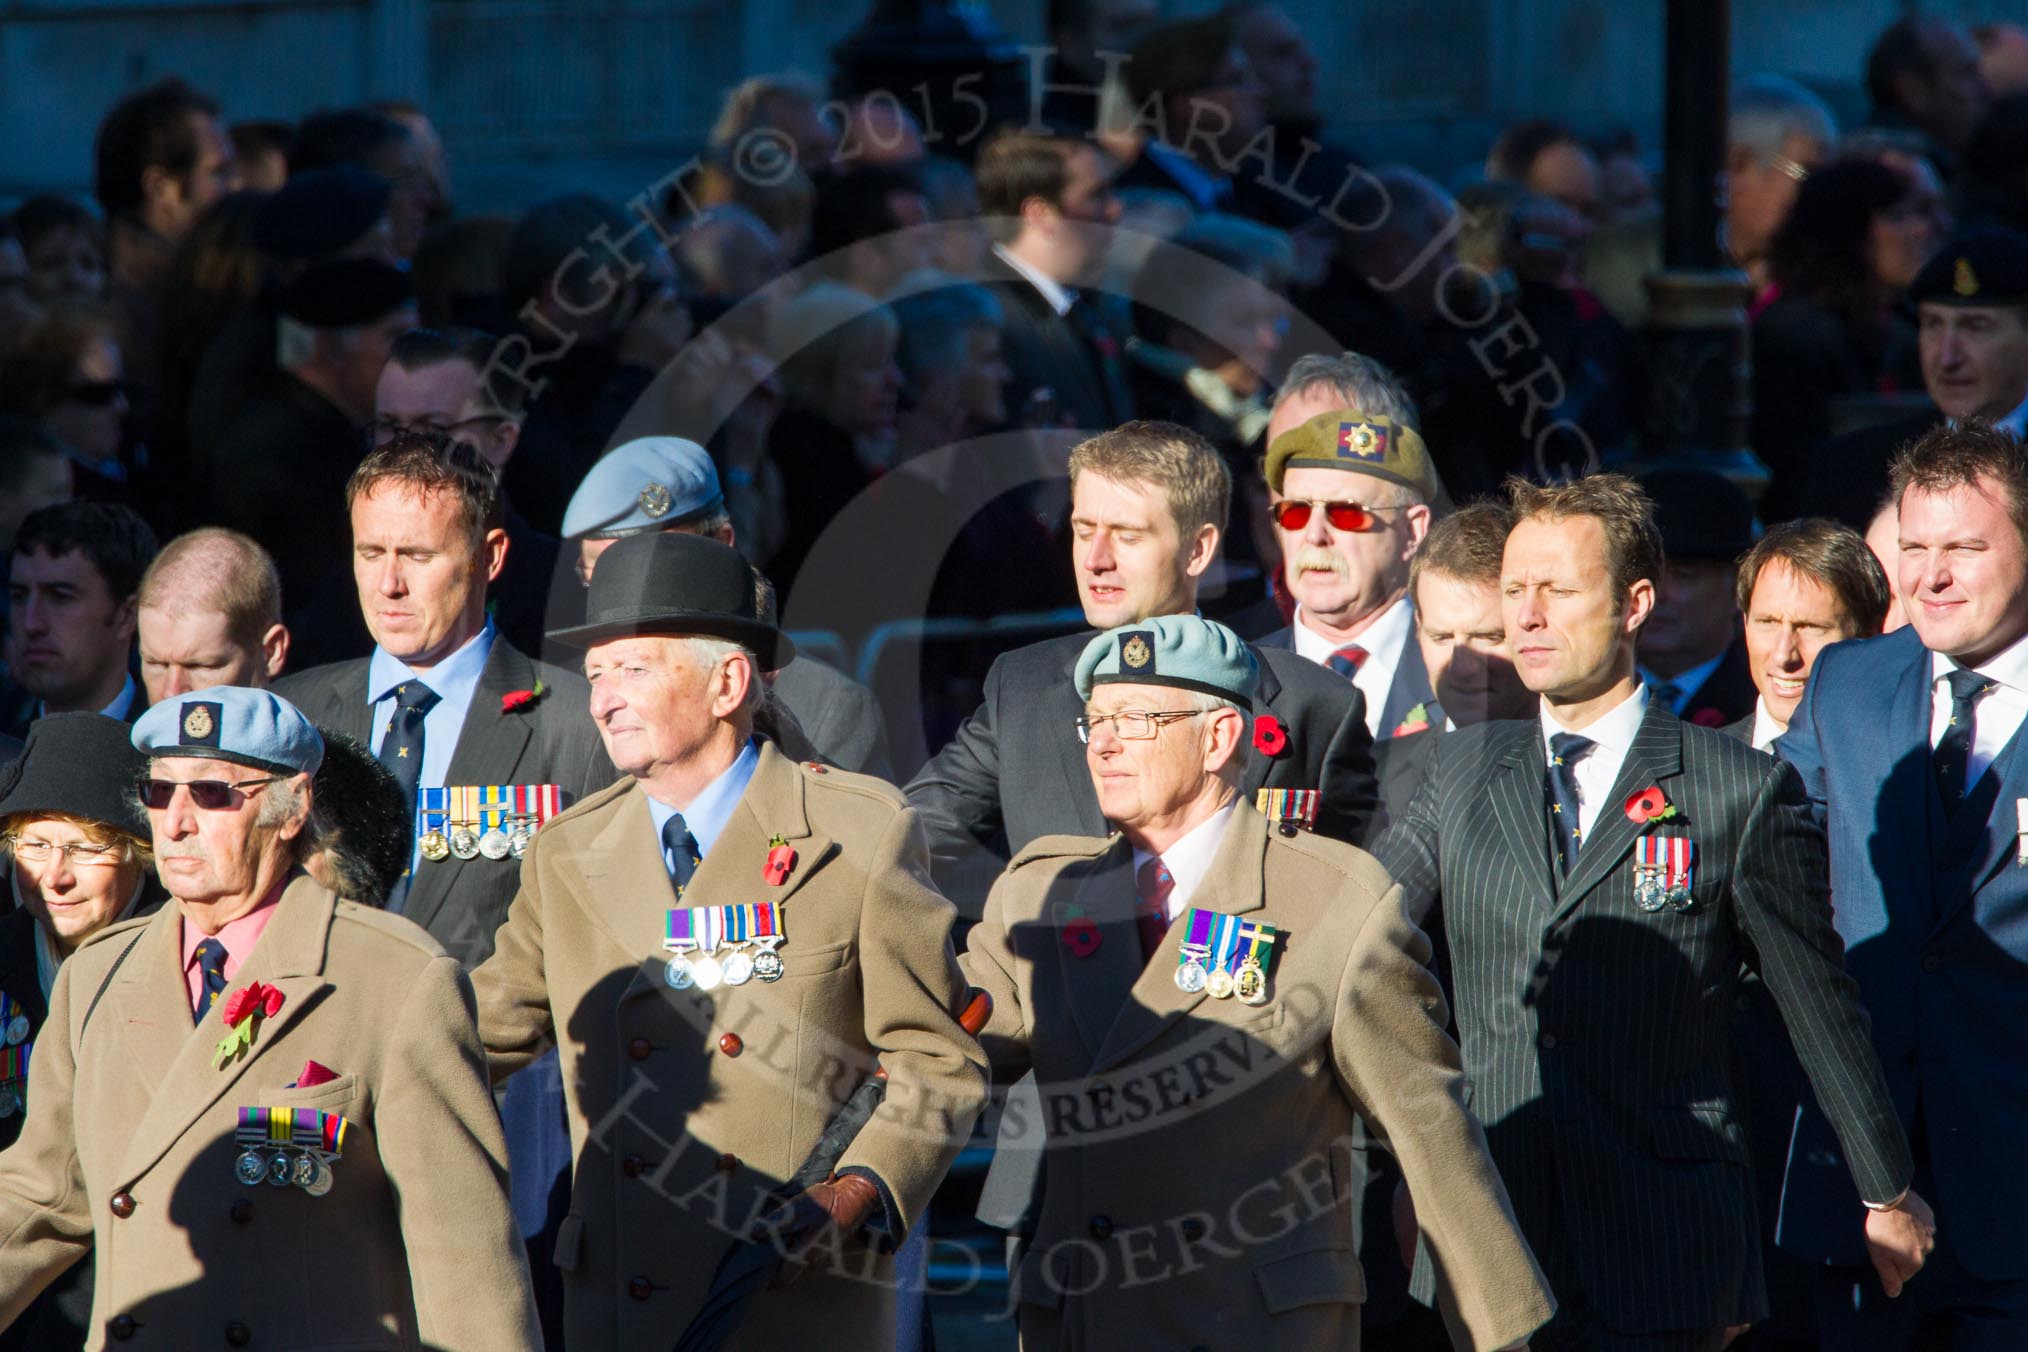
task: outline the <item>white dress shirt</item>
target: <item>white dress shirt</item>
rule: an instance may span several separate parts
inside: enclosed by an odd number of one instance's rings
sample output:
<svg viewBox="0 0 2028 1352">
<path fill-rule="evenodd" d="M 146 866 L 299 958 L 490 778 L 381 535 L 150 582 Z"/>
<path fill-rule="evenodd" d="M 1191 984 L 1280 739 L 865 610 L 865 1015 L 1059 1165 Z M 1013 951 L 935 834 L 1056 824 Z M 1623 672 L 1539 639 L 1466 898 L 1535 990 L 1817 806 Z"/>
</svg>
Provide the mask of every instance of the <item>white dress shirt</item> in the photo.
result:
<svg viewBox="0 0 2028 1352">
<path fill-rule="evenodd" d="M 1211 816 L 1188 831 L 1159 855 L 1174 883 L 1167 905 L 1169 919 L 1173 922 L 1187 908 L 1206 875 L 1238 802 L 1236 796 Z M 1136 879 L 1143 864 L 1154 855 L 1135 846 L 1133 850 L 1133 862 Z"/>
<path fill-rule="evenodd" d="M 992 247 L 995 254 L 1008 266 L 1030 283 L 1060 316 L 1067 315 L 1076 298 L 1076 294 L 1014 254 L 1003 245 L 995 243 Z"/>
<path fill-rule="evenodd" d="M 1647 710 L 1648 690 L 1640 684 L 1620 705 L 1582 729 L 1568 729 L 1556 720 L 1546 702 L 1541 706 L 1540 717 L 1546 764 L 1549 736 L 1566 731 L 1590 740 L 1594 744 L 1575 760 L 1571 768 L 1579 800 L 1579 840 L 1588 839 L 1611 792 Z"/>
<path fill-rule="evenodd" d="M 1754 749 L 1772 754 L 1772 743 L 1786 731 L 1786 726 L 1775 721 L 1770 714 L 1763 698 L 1757 698 L 1751 741 Z"/>
<path fill-rule="evenodd" d="M 1392 729 L 1381 730 L 1381 719 L 1405 645 L 1412 637 L 1414 613 L 1412 604 L 1405 595 L 1383 611 L 1359 634 L 1339 643 L 1307 627 L 1301 605 L 1297 607 L 1292 630 L 1296 654 L 1321 665 L 1327 665 L 1331 657 L 1343 646 L 1358 645 L 1369 654 L 1351 680 L 1364 696 L 1366 725 L 1375 740 L 1383 739 Z"/>
<path fill-rule="evenodd" d="M 2028 717 L 2028 638 L 2023 638 L 1974 670 L 1998 683 L 1974 705 L 1974 741 L 1969 754 L 1965 784 L 1967 790 L 1979 780 Z M 1935 746 L 1949 725 L 1952 701 L 1946 676 L 1959 665 L 1941 653 L 1931 653 L 1932 716 L 1930 745 Z"/>
</svg>

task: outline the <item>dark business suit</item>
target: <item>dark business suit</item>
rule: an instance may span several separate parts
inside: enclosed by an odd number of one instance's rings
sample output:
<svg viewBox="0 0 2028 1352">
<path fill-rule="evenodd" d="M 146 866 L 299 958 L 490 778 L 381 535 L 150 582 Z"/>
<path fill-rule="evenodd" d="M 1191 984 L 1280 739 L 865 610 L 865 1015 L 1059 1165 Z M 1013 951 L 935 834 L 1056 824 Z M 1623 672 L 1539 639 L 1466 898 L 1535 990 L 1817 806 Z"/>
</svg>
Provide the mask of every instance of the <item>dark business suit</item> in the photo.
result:
<svg viewBox="0 0 2028 1352">
<path fill-rule="evenodd" d="M 1915 416 L 1830 437 L 1818 445 L 1812 453 L 1804 508 L 1809 514 L 1835 519 L 1864 533 L 1889 491 L 1890 467 L 1895 454 L 1942 422 L 1942 414 L 1933 408 Z"/>
<path fill-rule="evenodd" d="M 1758 697 L 1742 636 L 1736 634 L 1719 663 L 1710 674 L 1689 696 L 1678 716 L 1683 721 L 1711 728 L 1722 728 L 1744 717 L 1750 722 Z"/>
<path fill-rule="evenodd" d="M 1376 742 L 1393 738 L 1407 716 L 1416 706 L 1430 704 L 1436 699 L 1417 643 L 1412 631 L 1403 644 L 1381 712 Z M 1255 640 L 1256 646 L 1295 652 L 1292 623 Z"/>
<path fill-rule="evenodd" d="M 588 711 L 589 689 L 580 675 L 533 661 L 496 634 L 444 779 L 447 785 L 560 784 L 568 805 L 617 780 Z M 456 859 L 420 863 L 401 913 L 426 929 L 469 970 L 491 953 L 495 934 L 518 887 L 519 869 L 515 860 Z M 367 687 L 369 659 L 357 659 L 296 673 L 277 682 L 274 689 L 316 722 L 344 733 L 375 749 L 385 728 L 375 728 Z M 532 704 L 510 713 L 501 711 L 501 698 L 511 691 L 532 690 L 539 677 L 545 693 Z"/>
<path fill-rule="evenodd" d="M 1879 1312 L 1889 1318 L 1919 1306 L 1952 1267 L 1979 1281 L 2013 1288 L 2011 1332 L 1977 1346 L 2019 1346 L 2028 1329 L 2020 1312 L 2028 1292 L 2028 1175 L 2018 1166 L 2028 1148 L 2028 871 L 2017 860 L 2017 803 L 2028 796 L 2028 753 L 2015 735 L 1947 822 L 1935 785 L 1931 745 L 1931 656 L 1911 626 L 1888 635 L 1839 643 L 1820 653 L 1803 698 L 1776 751 L 1795 767 L 1830 842 L 1832 901 L 1852 972 L 1872 1017 L 1872 1034 L 1901 1122 L 1918 1148 L 1917 1187 L 1936 1209 L 1940 1250 L 1907 1294 Z M 1856 1267 L 1866 1260 L 1853 1228 L 1859 1200 L 1840 1170 L 1838 1148 L 1815 1105 L 1806 1105 L 1791 1153 L 1779 1237 L 1783 1246 L 1808 1261 Z"/>
<path fill-rule="evenodd" d="M 820 756 L 840 768 L 892 779 L 883 713 L 869 688 L 815 658 L 797 657 L 772 676 L 772 694 L 788 709 Z"/>
<path fill-rule="evenodd" d="M 1765 1314 L 1755 1211 L 1731 1052 L 1733 996 L 1743 962 L 1767 978 L 1819 1098 L 1829 1106 L 1867 1196 L 1894 1197 L 1913 1169 L 1825 903 L 1823 846 L 1794 775 L 1768 757 L 1651 706 L 1567 879 L 1552 860 L 1542 734 L 1537 720 L 1480 724 L 1444 735 L 1429 779 L 1406 820 L 1388 833 L 1378 855 L 1409 896 L 1411 915 L 1440 888 L 1454 965 L 1457 1025 L 1476 1107 L 1521 1222 L 1563 1306 L 1539 1348 L 1562 1346 L 1572 1329 L 1715 1346 L 1715 1331 Z M 1681 815 L 1662 829 L 1695 841 L 1692 910 L 1643 913 L 1634 902 L 1633 846 L 1644 831 L 1621 808 L 1631 794 L 1658 785 Z"/>
<path fill-rule="evenodd" d="M 928 833 L 933 864 L 941 876 L 985 846 L 996 851 L 1000 863 L 1041 835 L 1105 836 L 1111 829 L 1102 816 L 1075 724 L 1084 711 L 1073 682 L 1075 663 L 1095 634 L 1088 631 L 1031 644 L 997 658 L 987 674 L 982 705 L 904 790 Z M 1357 688 L 1324 669 L 1284 651 L 1256 648 L 1262 679 L 1254 713 L 1275 716 L 1287 731 L 1288 747 L 1272 759 L 1248 745 L 1240 797 L 1251 804 L 1261 787 L 1322 789 L 1317 832 L 1356 844 L 1361 839 L 1377 802 L 1371 745 Z"/>
<path fill-rule="evenodd" d="M 1121 358 L 1125 340 L 1087 306 L 1074 306 L 1068 315 L 1060 315 L 1034 285 L 995 254 L 988 254 L 981 266 L 981 280 L 1002 300 L 1003 355 L 1013 375 L 1006 388 L 1006 405 L 1018 418 L 1040 388 L 1053 392 L 1056 423 L 1091 431 L 1106 430 L 1135 416 Z"/>
</svg>

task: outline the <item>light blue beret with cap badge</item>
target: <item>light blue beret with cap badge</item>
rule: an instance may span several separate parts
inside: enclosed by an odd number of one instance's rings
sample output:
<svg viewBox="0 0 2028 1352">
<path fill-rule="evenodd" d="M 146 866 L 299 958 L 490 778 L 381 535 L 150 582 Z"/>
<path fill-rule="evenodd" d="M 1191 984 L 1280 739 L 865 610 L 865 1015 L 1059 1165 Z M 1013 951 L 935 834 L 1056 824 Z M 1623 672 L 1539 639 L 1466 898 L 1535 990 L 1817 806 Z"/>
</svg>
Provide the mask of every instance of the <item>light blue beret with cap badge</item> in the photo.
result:
<svg viewBox="0 0 2028 1352">
<path fill-rule="evenodd" d="M 1167 686 L 1230 700 L 1244 707 L 1251 705 L 1259 685 L 1258 660 L 1249 646 L 1227 626 L 1192 615 L 1164 615 L 1121 626 L 1092 638 L 1075 667 L 1075 682 L 1080 699 L 1088 702 L 1095 686 L 1116 683 Z"/>
<path fill-rule="evenodd" d="M 707 450 L 696 442 L 676 437 L 652 436 L 626 442 L 606 454 L 589 471 L 570 500 L 563 517 L 562 532 L 565 539 L 608 539 L 680 526 L 724 508 L 719 476 Z"/>
<path fill-rule="evenodd" d="M 150 707 L 135 723 L 130 737 L 134 747 L 146 755 L 164 757 L 197 757 L 232 762 L 280 774 L 315 773 L 324 758 L 324 740 L 314 725 L 292 704 L 269 691 L 221 685 L 173 696 Z"/>
</svg>

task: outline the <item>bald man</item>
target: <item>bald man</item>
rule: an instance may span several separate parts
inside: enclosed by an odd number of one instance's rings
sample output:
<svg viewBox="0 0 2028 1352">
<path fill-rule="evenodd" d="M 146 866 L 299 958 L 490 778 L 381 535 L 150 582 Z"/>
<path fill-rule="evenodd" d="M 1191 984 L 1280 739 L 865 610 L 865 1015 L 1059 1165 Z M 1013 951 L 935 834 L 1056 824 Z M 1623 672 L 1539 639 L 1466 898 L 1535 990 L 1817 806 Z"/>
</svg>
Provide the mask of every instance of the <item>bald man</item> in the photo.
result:
<svg viewBox="0 0 2028 1352">
<path fill-rule="evenodd" d="M 281 621 L 281 587 L 275 563 L 253 539 L 229 529 L 207 527 L 179 536 L 162 549 L 144 575 L 140 586 L 137 639 L 149 705 L 192 690 L 220 685 L 264 687 L 285 668 L 291 637 Z"/>
</svg>

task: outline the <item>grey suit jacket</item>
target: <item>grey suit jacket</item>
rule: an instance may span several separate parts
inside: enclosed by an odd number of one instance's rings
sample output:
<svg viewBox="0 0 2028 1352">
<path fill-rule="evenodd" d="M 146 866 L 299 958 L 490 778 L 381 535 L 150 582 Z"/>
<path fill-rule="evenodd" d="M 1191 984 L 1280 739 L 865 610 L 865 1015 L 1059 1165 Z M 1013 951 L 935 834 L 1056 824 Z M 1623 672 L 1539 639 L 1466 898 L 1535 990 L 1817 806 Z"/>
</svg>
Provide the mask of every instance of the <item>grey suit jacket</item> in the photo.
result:
<svg viewBox="0 0 2028 1352">
<path fill-rule="evenodd" d="M 1540 724 L 1527 720 L 1474 725 L 1443 736 L 1424 788 L 1377 853 L 1408 895 L 1410 915 L 1440 887 L 1454 967 L 1457 1025 L 1475 1105 L 1527 1236 L 1560 1294 L 1581 1291 L 1616 1332 L 1638 1333 L 1739 1324 L 1766 1314 L 1754 1201 L 1731 1047 L 1733 1000 L 1744 962 L 1763 975 L 1818 1098 L 1838 1127 L 1863 1194 L 1891 1198 L 1912 1179 L 1912 1163 L 1830 915 L 1824 842 L 1793 770 L 1731 738 L 1651 707 L 1606 802 L 1567 879 L 1552 864 Z M 1687 911 L 1642 912 L 1634 902 L 1634 843 L 1649 830 L 1694 841 L 1693 906 Z M 1626 798 L 1658 785 L 1679 815 L 1643 828 L 1624 813 Z"/>
<path fill-rule="evenodd" d="M 497 635 L 451 758 L 445 783 L 456 785 L 560 784 L 567 806 L 618 779 L 588 712 L 589 690 L 582 676 L 530 659 Z M 482 857 L 467 861 L 452 858 L 421 863 L 405 900 L 403 915 L 429 931 L 468 970 L 488 956 L 518 886 L 519 866 L 513 858 L 496 862 Z M 378 746 L 367 686 L 369 659 L 356 659 L 291 674 L 274 687 L 314 721 L 354 737 L 369 748 Z M 539 700 L 512 713 L 501 712 L 501 699 L 507 692 L 533 689 L 538 677 L 546 691 Z"/>
<path fill-rule="evenodd" d="M 1410 711 L 1420 704 L 1432 704 L 1436 697 L 1418 646 L 1412 633 L 1403 646 L 1381 713 L 1375 741 L 1385 741 L 1393 737 Z M 1292 626 L 1284 627 L 1254 641 L 1257 647 L 1294 651 Z"/>
<path fill-rule="evenodd" d="M 1103 836 L 1108 833 L 1074 723 L 1083 711 L 1073 681 L 1075 663 L 1094 634 L 1088 631 L 1031 644 L 997 658 L 987 676 L 982 705 L 904 790 L 925 826 L 940 882 L 947 880 L 984 845 L 991 853 L 992 873 L 1029 842 L 1047 834 Z M 1362 841 L 1377 801 L 1371 746 L 1359 693 L 1348 681 L 1287 651 L 1255 649 L 1261 662 L 1256 714 L 1276 717 L 1287 734 L 1287 746 L 1273 757 L 1248 747 L 1240 798 L 1250 804 L 1261 787 L 1322 790 L 1316 832 L 1352 843 Z M 946 886 L 963 913 L 978 917 L 984 897 L 957 894 Z"/>
<path fill-rule="evenodd" d="M 788 709 L 821 757 L 841 768 L 892 779 L 883 714 L 870 689 L 815 658 L 797 657 L 773 676 L 773 695 Z"/>
</svg>

